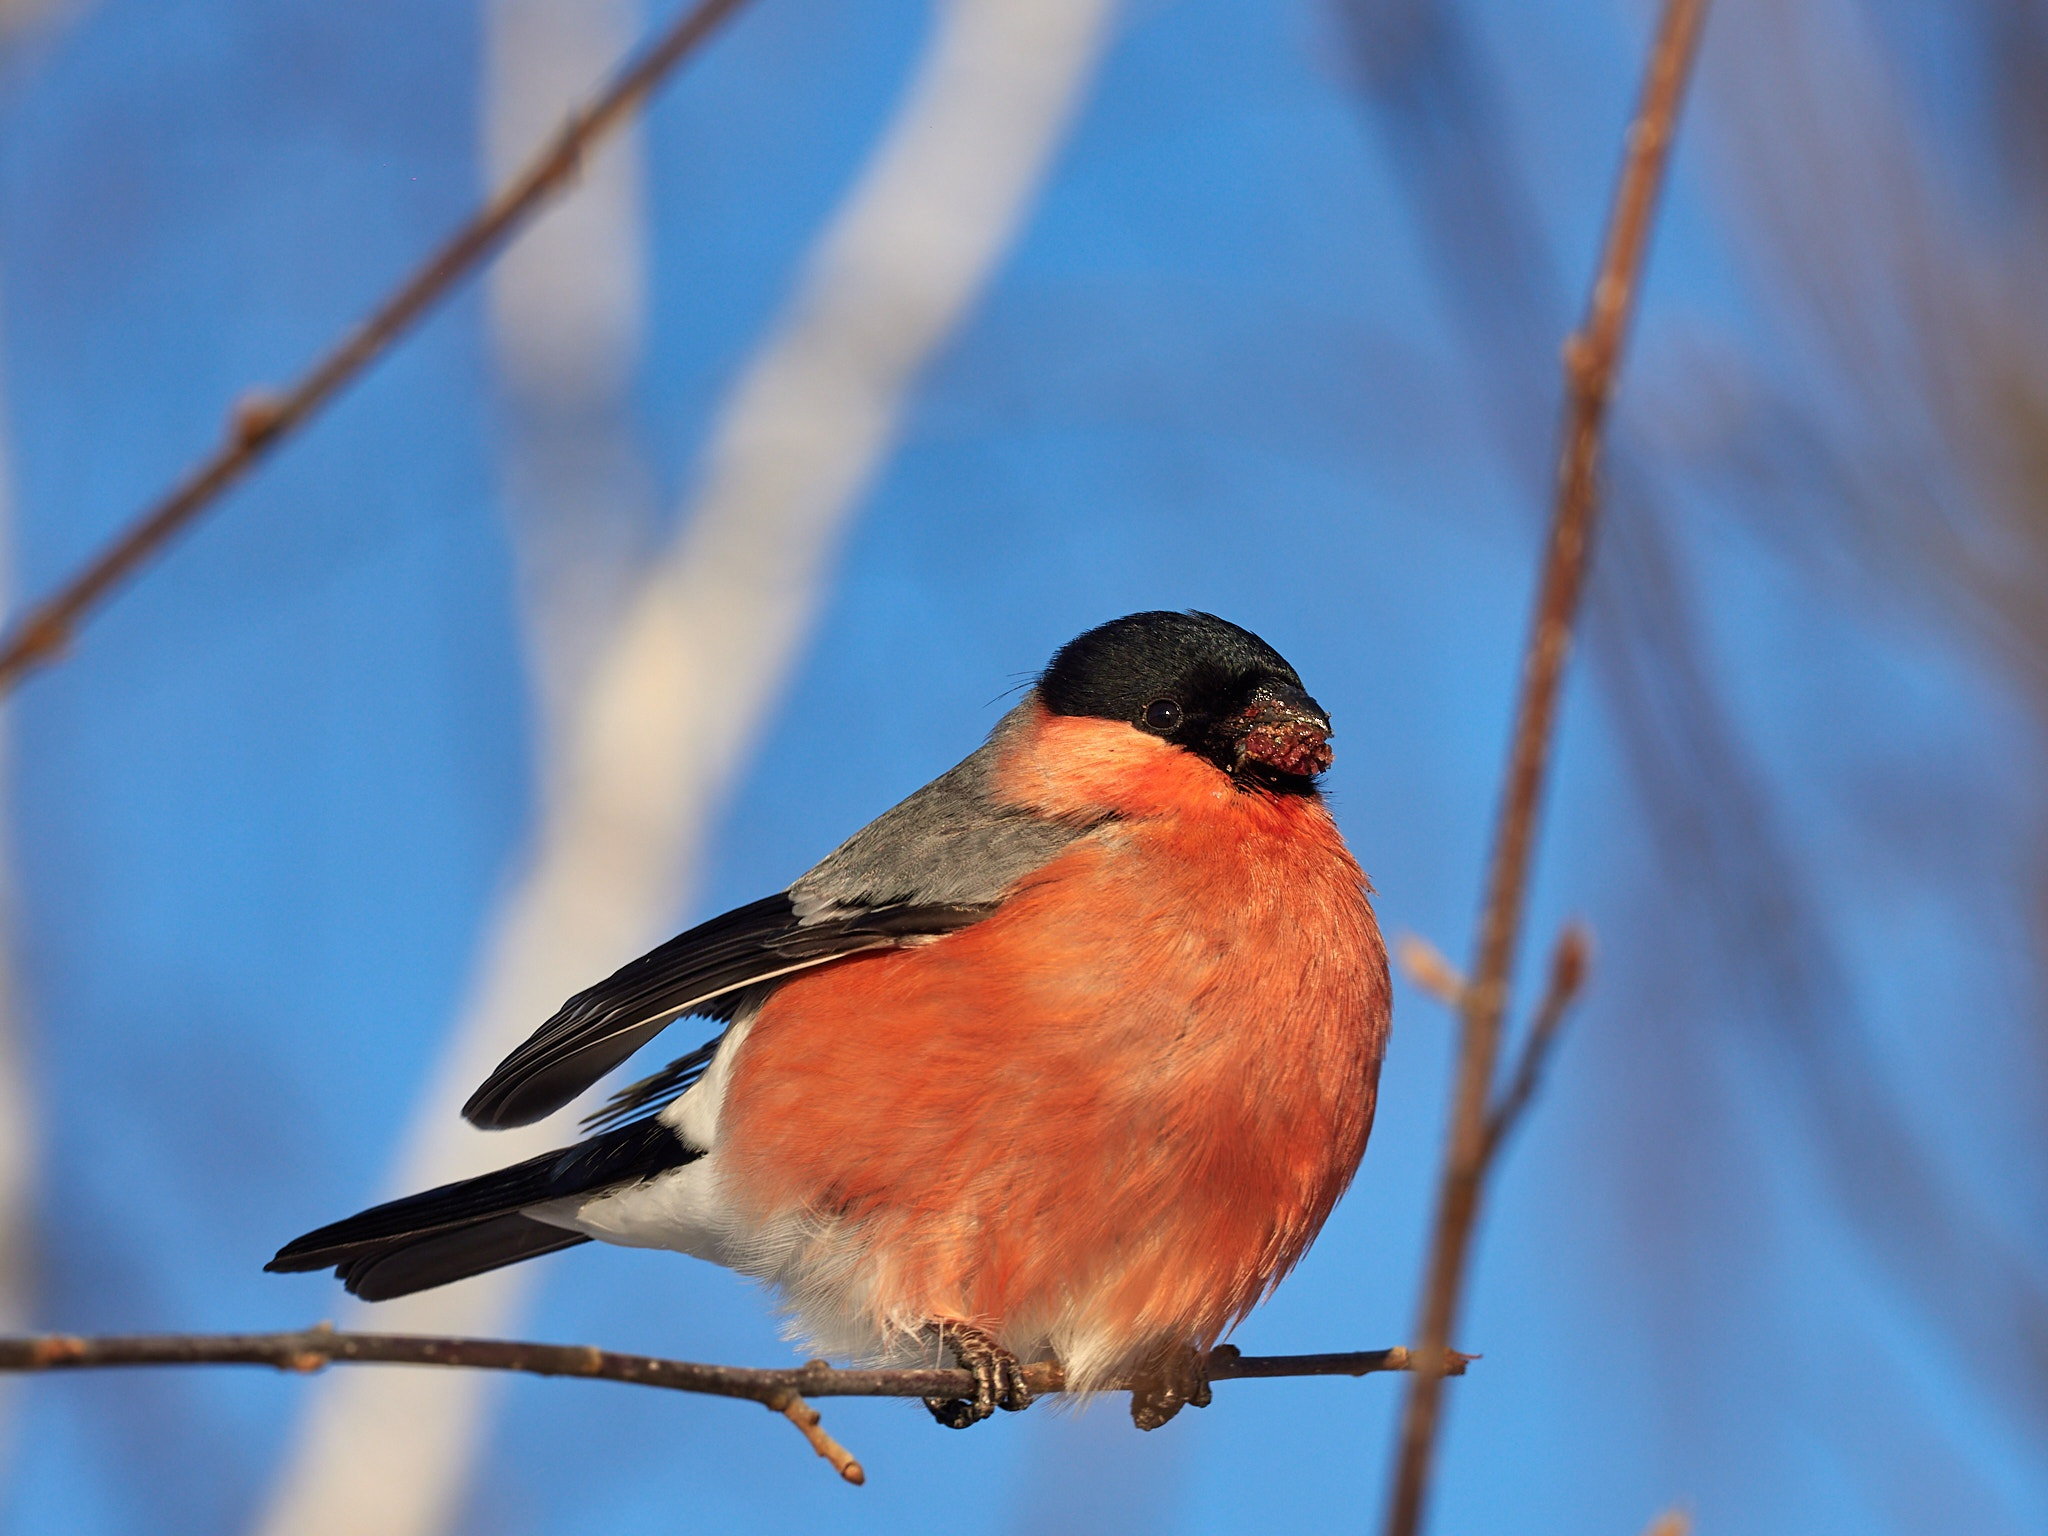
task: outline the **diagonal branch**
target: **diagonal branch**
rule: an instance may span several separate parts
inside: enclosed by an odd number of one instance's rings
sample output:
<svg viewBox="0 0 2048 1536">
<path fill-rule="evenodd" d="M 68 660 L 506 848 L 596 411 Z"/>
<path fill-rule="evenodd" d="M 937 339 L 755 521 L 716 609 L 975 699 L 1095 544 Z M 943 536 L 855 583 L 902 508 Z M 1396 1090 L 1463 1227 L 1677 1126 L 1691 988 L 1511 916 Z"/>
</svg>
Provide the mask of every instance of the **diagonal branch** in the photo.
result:
<svg viewBox="0 0 2048 1536">
<path fill-rule="evenodd" d="M 1489 1167 L 1532 1100 L 1560 1028 L 1583 987 L 1590 958 L 1591 942 L 1587 928 L 1576 922 L 1566 926 L 1554 947 L 1549 980 L 1513 1074 L 1489 1111 L 1486 1127 L 1484 1158 Z"/>
<path fill-rule="evenodd" d="M 311 1374 L 333 1364 L 381 1363 L 497 1370 L 556 1377 L 581 1377 L 754 1401 L 787 1417 L 848 1482 L 860 1484 L 866 1477 L 858 1462 L 824 1431 L 807 1397 L 971 1397 L 977 1388 L 972 1373 L 962 1369 L 838 1369 L 816 1360 L 799 1368 L 763 1369 L 722 1366 L 608 1351 L 589 1346 L 428 1336 L 341 1332 L 324 1325 L 279 1333 L 104 1336 L 41 1335 L 0 1338 L 0 1373 L 166 1365 L 249 1364 Z M 1419 1369 L 1408 1348 L 1333 1354 L 1245 1356 L 1226 1344 L 1211 1353 L 1206 1374 L 1209 1381 L 1365 1374 Z M 1028 1365 L 1025 1379 L 1034 1396 L 1065 1391 L 1064 1371 L 1056 1363 Z M 1471 1357 L 1450 1352 L 1444 1357 L 1446 1373 L 1462 1375 Z"/>
<path fill-rule="evenodd" d="M 231 411 L 227 439 L 54 593 L 36 604 L 0 638 L 0 694 L 11 690 L 30 670 L 49 661 L 67 645 L 78 623 L 171 539 L 204 513 L 284 438 L 307 422 L 459 284 L 491 257 L 547 203 L 573 185 L 585 156 L 645 104 L 656 88 L 746 0 L 699 0 L 625 65 L 599 93 L 572 115 L 526 167 L 491 198 L 362 322 L 283 393 L 251 395 Z"/>
<path fill-rule="evenodd" d="M 1454 1087 L 1450 1133 L 1426 1278 L 1418 1355 L 1424 1361 L 1441 1356 L 1457 1320 L 1484 1180 L 1498 1140 L 1488 1132 L 1509 976 L 1518 948 L 1531 861 L 1565 668 L 1591 554 L 1598 510 L 1597 478 L 1603 433 L 1680 107 L 1697 51 L 1707 0 L 1666 0 L 1652 46 L 1640 103 L 1627 134 L 1625 162 L 1585 320 L 1564 347 L 1568 398 L 1556 503 L 1522 678 L 1471 980 L 1462 997 L 1459 1063 Z M 1413 1536 L 1419 1529 L 1438 1435 L 1443 1377 L 1418 1371 L 1406 1394 L 1398 1445 L 1396 1482 L 1385 1525 L 1387 1536 Z"/>
</svg>

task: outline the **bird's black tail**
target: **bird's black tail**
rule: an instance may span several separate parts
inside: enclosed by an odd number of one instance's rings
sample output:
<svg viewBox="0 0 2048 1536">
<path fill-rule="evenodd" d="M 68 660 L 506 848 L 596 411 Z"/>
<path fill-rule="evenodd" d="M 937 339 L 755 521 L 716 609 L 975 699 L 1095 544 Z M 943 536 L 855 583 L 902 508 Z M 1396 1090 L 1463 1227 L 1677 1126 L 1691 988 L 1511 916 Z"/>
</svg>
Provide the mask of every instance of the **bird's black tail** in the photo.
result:
<svg viewBox="0 0 2048 1536">
<path fill-rule="evenodd" d="M 635 1183 L 687 1164 L 703 1154 L 652 1118 L 620 1127 L 567 1149 L 551 1152 L 498 1171 L 383 1204 L 302 1236 L 286 1246 L 265 1266 L 269 1272 L 300 1272 L 332 1267 L 349 1292 L 371 1301 L 391 1299 L 585 1242 L 586 1236 L 524 1215 L 526 1209 L 557 1199 Z"/>
</svg>

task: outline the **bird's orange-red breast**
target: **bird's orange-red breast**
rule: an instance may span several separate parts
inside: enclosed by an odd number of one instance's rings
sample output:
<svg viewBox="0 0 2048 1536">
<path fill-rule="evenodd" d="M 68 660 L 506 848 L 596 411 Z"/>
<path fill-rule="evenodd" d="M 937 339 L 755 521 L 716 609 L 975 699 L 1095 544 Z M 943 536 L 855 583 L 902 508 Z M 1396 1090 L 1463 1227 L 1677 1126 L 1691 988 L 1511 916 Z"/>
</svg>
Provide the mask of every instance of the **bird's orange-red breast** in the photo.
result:
<svg viewBox="0 0 2048 1536">
<path fill-rule="evenodd" d="M 1024 880 L 989 919 L 932 943 L 853 958 L 791 980 L 763 1004 L 735 1066 L 721 1121 L 731 1195 L 764 1230 L 802 1219 L 808 1251 L 786 1268 L 812 1333 L 840 1345 L 945 1317 L 977 1324 L 1026 1359 L 1053 1352 L 1080 1386 L 1119 1377 L 1171 1340 L 1208 1347 L 1297 1261 L 1350 1180 L 1368 1139 L 1387 1018 L 1387 973 L 1363 878 L 1320 798 L 1244 793 L 1206 761 L 1113 721 L 1053 716 L 1034 704 L 996 759 L 993 789 L 1000 800 L 1042 816 L 1109 820 Z"/>
<path fill-rule="evenodd" d="M 865 828 L 783 892 L 696 927 L 577 996 L 501 1065 L 464 1110 L 480 1126 L 523 1124 L 559 1108 L 679 1017 L 697 1013 L 726 1026 L 713 1041 L 617 1094 L 585 1142 L 494 1174 L 377 1207 L 287 1245 L 273 1269 L 334 1268 L 358 1295 L 395 1296 L 591 1239 L 676 1249 L 734 1267 L 778 1287 L 800 1333 L 826 1351 L 878 1362 L 952 1355 L 976 1371 L 976 1400 L 931 1404 L 956 1427 L 1027 1401 L 1015 1363 L 1055 1358 L 1080 1389 L 1128 1378 L 1159 1382 L 1205 1352 L 1300 1259 L 1356 1170 L 1370 1130 L 1389 1019 L 1388 973 L 1365 882 L 1315 785 L 1330 759 L 1328 718 L 1281 656 L 1252 633 L 1207 614 L 1142 613 L 1098 627 L 1067 645 L 979 751 Z M 1133 1400 L 1141 1424 L 1164 1422 L 1186 1393 L 1148 1385 Z"/>
</svg>

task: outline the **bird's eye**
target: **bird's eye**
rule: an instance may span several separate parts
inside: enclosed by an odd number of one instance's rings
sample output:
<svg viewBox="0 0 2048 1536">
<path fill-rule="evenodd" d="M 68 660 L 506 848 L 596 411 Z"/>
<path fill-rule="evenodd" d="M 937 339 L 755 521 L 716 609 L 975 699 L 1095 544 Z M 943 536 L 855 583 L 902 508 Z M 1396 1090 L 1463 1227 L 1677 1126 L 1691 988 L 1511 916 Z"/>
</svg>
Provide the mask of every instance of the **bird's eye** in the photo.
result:
<svg viewBox="0 0 2048 1536">
<path fill-rule="evenodd" d="M 1168 698 L 1161 698 L 1153 701 L 1145 707 L 1142 719 L 1146 727 L 1160 733 L 1172 732 L 1182 721 L 1182 711 L 1177 702 Z"/>
</svg>

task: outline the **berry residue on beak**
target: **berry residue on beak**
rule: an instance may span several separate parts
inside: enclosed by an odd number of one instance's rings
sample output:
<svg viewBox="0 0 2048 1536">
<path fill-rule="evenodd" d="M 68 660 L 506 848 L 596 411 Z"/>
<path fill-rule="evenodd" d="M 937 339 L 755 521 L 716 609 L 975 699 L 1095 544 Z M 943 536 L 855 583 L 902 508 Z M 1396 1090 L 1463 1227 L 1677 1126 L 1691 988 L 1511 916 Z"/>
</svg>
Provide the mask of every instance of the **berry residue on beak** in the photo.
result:
<svg viewBox="0 0 2048 1536">
<path fill-rule="evenodd" d="M 1241 762 L 1254 762 L 1295 778 L 1312 778 L 1327 770 L 1334 760 L 1329 719 L 1313 699 L 1296 689 L 1261 688 L 1235 722 L 1242 731 L 1238 748 Z"/>
</svg>

